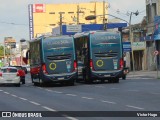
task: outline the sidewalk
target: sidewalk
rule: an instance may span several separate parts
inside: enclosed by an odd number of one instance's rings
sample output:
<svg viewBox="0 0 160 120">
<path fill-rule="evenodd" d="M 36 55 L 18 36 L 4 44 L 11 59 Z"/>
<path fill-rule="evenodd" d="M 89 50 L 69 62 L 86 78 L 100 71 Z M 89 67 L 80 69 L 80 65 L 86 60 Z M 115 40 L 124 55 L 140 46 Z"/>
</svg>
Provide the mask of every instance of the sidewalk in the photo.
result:
<svg viewBox="0 0 160 120">
<path fill-rule="evenodd" d="M 134 76 L 134 77 L 139 76 L 149 77 L 156 78 L 160 78 L 160 72 L 159 70 L 157 74 L 157 71 L 134 71 L 136 72 L 131 71 L 126 75 L 131 77 Z"/>
</svg>

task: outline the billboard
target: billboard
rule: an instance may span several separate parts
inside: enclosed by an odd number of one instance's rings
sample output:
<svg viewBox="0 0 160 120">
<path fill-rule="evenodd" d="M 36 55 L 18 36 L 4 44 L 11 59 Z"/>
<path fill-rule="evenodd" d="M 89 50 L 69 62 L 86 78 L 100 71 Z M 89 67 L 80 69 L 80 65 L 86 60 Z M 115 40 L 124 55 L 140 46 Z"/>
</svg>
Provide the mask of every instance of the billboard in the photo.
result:
<svg viewBox="0 0 160 120">
<path fill-rule="evenodd" d="M 33 5 L 31 3 L 28 7 L 29 13 L 29 32 L 30 40 L 34 38 L 34 33 L 33 20 Z"/>
<path fill-rule="evenodd" d="M 45 13 L 46 12 L 46 8 L 45 4 L 33 4 L 33 13 Z"/>
</svg>

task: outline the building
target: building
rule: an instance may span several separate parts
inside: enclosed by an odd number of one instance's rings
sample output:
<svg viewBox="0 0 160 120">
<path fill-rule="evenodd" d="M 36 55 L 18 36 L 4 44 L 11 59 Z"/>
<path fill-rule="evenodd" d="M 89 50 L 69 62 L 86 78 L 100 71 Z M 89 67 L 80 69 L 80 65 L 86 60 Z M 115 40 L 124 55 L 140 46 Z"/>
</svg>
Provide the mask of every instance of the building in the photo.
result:
<svg viewBox="0 0 160 120">
<path fill-rule="evenodd" d="M 78 24 L 76 25 L 83 24 L 101 24 L 107 22 L 107 16 L 104 14 L 108 14 L 108 8 L 107 10 L 108 3 L 104 2 L 92 2 L 88 3 L 70 4 L 30 4 L 28 8 L 29 12 L 29 23 L 30 39 L 34 38 L 39 35 L 42 34 L 46 33 L 50 33 L 52 32 L 52 28 L 63 25 L 73 25 Z M 103 16 L 99 16 L 97 19 L 93 20 L 85 20 L 85 17 L 89 15 L 101 15 Z"/>
</svg>

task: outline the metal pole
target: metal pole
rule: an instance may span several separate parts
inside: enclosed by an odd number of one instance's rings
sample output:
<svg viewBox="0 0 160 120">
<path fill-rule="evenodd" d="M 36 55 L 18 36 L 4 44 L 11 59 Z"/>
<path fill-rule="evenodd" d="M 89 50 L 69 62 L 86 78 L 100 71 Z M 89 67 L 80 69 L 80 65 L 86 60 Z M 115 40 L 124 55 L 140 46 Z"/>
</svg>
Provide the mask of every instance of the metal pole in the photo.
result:
<svg viewBox="0 0 160 120">
<path fill-rule="evenodd" d="M 105 1 L 103 1 L 103 20 L 104 30 L 106 30 L 106 26 L 105 19 Z"/>
<path fill-rule="evenodd" d="M 3 54 L 4 58 L 4 65 L 6 65 L 5 52 L 5 42 L 3 45 L 3 52 L 4 56 Z"/>
<path fill-rule="evenodd" d="M 62 12 L 59 12 L 60 16 L 60 35 L 62 35 Z"/>
<path fill-rule="evenodd" d="M 79 5 L 77 5 L 77 26 L 79 23 Z"/>
<path fill-rule="evenodd" d="M 133 12 L 130 13 L 129 27 L 129 36 L 131 44 L 131 52 L 132 50 L 131 54 L 132 52 L 132 56 L 133 70 L 133 74 L 135 74 L 135 69 L 134 62 L 134 58 L 133 45 L 133 37 L 131 27 L 131 20 Z"/>
</svg>

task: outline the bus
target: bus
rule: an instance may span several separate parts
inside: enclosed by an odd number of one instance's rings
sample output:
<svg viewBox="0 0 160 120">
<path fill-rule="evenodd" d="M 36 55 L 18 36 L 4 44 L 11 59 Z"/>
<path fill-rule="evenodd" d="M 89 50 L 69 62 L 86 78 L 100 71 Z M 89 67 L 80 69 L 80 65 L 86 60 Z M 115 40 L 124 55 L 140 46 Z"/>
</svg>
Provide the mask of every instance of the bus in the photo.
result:
<svg viewBox="0 0 160 120">
<path fill-rule="evenodd" d="M 29 44 L 30 48 L 28 53 L 25 55 L 28 56 L 29 54 L 30 68 L 31 78 L 34 85 L 47 83 L 54 82 L 64 83 L 64 82 L 70 85 L 74 85 L 74 83 L 77 78 L 77 64 L 75 51 L 74 42 L 74 38 L 70 36 L 47 36 L 49 37 L 43 36 L 40 37 L 30 41 Z"/>
<path fill-rule="evenodd" d="M 95 80 L 101 80 L 101 82 L 104 82 L 106 80 L 108 80 L 108 82 L 119 83 L 119 78 L 121 78 L 123 74 L 123 67 L 124 67 L 122 43 L 121 38 L 121 34 L 119 31 L 115 32 L 99 31 L 87 31 L 89 32 L 85 32 L 77 33 L 74 35 L 75 45 L 77 57 L 77 61 L 81 61 L 84 65 L 83 72 L 83 80 L 87 83 L 91 83 Z"/>
</svg>

